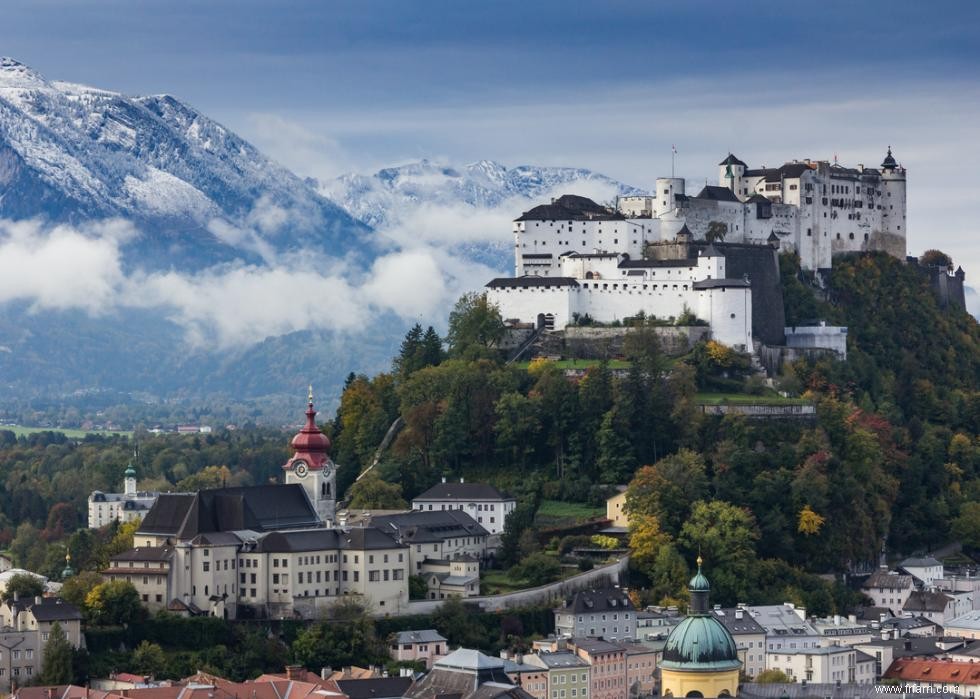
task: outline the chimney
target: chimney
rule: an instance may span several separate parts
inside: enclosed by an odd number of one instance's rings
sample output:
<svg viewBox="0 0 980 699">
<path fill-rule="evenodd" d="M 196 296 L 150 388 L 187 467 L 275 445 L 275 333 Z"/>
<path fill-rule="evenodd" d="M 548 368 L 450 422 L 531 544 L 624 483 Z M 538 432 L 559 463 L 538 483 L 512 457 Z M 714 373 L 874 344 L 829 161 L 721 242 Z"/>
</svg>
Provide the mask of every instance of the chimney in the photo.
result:
<svg viewBox="0 0 980 699">
<path fill-rule="evenodd" d="M 461 484 L 465 482 L 464 477 L 461 476 L 459 480 L 459 481 Z"/>
<path fill-rule="evenodd" d="M 43 599 L 40 595 L 34 597 L 34 604 L 39 606 L 43 604 Z"/>
<path fill-rule="evenodd" d="M 332 674 L 332 668 L 328 666 L 324 667 L 321 667 L 320 676 L 322 680 L 327 680 Z"/>
<path fill-rule="evenodd" d="M 740 621 L 743 617 L 743 610 L 739 608 L 737 608 L 735 612 L 735 619 Z"/>
<path fill-rule="evenodd" d="M 286 675 L 288 680 L 295 681 L 302 681 L 304 673 L 304 668 L 299 665 L 286 665 Z"/>
</svg>

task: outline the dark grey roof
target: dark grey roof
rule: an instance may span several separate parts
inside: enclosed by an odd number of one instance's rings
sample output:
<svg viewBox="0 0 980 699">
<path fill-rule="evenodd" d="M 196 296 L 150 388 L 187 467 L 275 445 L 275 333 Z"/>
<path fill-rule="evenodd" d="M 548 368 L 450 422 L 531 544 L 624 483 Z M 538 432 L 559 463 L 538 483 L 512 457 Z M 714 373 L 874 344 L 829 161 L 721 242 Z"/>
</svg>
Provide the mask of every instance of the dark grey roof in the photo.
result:
<svg viewBox="0 0 980 699">
<path fill-rule="evenodd" d="M 911 617 L 900 617 L 887 619 L 879 623 L 882 628 L 894 628 L 900 631 L 915 629 L 935 625 L 935 623 L 927 618 L 920 616 L 915 616 Z"/>
<path fill-rule="evenodd" d="M 413 501 L 444 500 L 449 501 L 474 500 L 514 500 L 514 498 L 502 492 L 492 485 L 474 482 L 474 483 L 445 482 L 436 484 L 413 499 Z"/>
<path fill-rule="evenodd" d="M 319 529 L 268 533 L 258 543 L 256 550 L 264 552 L 298 552 L 324 550 L 368 550 L 401 548 L 405 546 L 397 542 L 393 536 L 375 526 L 370 527 L 343 529 Z"/>
<path fill-rule="evenodd" d="M 516 221 L 541 220 L 625 220 L 625 216 L 617 211 L 601 205 L 588 198 L 575 195 L 562 195 L 551 203 L 537 206 L 522 214 Z"/>
<path fill-rule="evenodd" d="M 553 258 L 553 255 L 549 253 L 526 253 L 522 254 L 522 258 L 527 259 L 549 259 Z"/>
<path fill-rule="evenodd" d="M 559 652 L 542 653 L 538 653 L 536 657 L 548 668 L 588 667 L 588 663 L 576 654 L 568 651 L 557 651 Z"/>
<path fill-rule="evenodd" d="M 555 610 L 562 612 L 570 612 L 578 614 L 614 611 L 634 611 L 634 606 L 628 596 L 623 590 L 616 588 L 605 588 L 602 589 L 577 592 L 573 595 L 565 599 L 563 605 Z"/>
<path fill-rule="evenodd" d="M 618 268 L 622 269 L 639 268 L 675 268 L 686 267 L 691 268 L 697 266 L 697 259 L 658 260 L 641 259 L 637 260 L 624 259 L 618 264 Z"/>
<path fill-rule="evenodd" d="M 578 286 L 577 282 L 574 278 L 568 277 L 544 277 L 531 275 L 513 278 L 496 278 L 492 280 L 486 285 L 488 288 L 545 287 Z"/>
<path fill-rule="evenodd" d="M 949 651 L 945 648 L 938 646 L 939 637 L 908 636 L 904 638 L 884 640 L 874 640 L 870 643 L 856 644 L 861 646 L 884 647 L 891 647 L 894 658 L 905 657 L 928 656 L 942 655 Z"/>
<path fill-rule="evenodd" d="M 708 280 L 697 281 L 692 284 L 692 289 L 698 290 L 701 289 L 726 288 L 745 288 L 750 287 L 750 283 L 744 279 L 706 279 Z"/>
<path fill-rule="evenodd" d="M 378 678 L 337 680 L 337 685 L 349 699 L 400 699 L 413 683 L 412 677 L 382 677 Z"/>
<path fill-rule="evenodd" d="M 168 546 L 161 547 L 137 547 L 111 557 L 111 561 L 169 561 L 173 554 L 173 548 Z"/>
<path fill-rule="evenodd" d="M 734 636 L 741 634 L 766 634 L 765 630 L 752 616 L 747 610 L 739 610 L 734 608 L 711 609 L 711 614 Z M 741 612 L 741 618 L 737 618 L 738 612 Z"/>
<path fill-rule="evenodd" d="M 724 255 L 715 247 L 713 243 L 709 243 L 707 247 L 701 251 L 701 256 L 705 258 L 720 257 L 724 257 Z"/>
<path fill-rule="evenodd" d="M 943 565 L 940 561 L 933 557 L 928 556 L 926 557 L 911 557 L 902 561 L 899 565 L 903 567 L 934 567 Z"/>
<path fill-rule="evenodd" d="M 388 533 L 404 543 L 440 542 L 446 539 L 464 536 L 488 536 L 488 531 L 462 510 L 448 510 L 418 511 L 389 515 L 383 515 L 372 518 L 372 525 L 383 531 Z"/>
<path fill-rule="evenodd" d="M 745 163 L 732 154 L 730 152 L 725 159 L 719 163 L 719 166 L 724 165 L 740 165 L 746 168 L 746 163 Z"/>
<path fill-rule="evenodd" d="M 173 536 L 184 541 L 203 533 L 246 530 L 262 532 L 281 529 L 318 527 L 320 521 L 302 486 L 297 484 L 282 485 L 264 485 L 203 490 L 193 494 L 161 495 L 140 526 L 140 532 Z"/>
<path fill-rule="evenodd" d="M 580 649 L 592 655 L 608 653 L 625 653 L 625 648 L 622 644 L 614 643 L 600 639 L 594 638 L 570 638 L 568 643 L 578 649 Z"/>
<path fill-rule="evenodd" d="M 910 595 L 904 605 L 903 610 L 910 611 L 944 612 L 948 604 L 952 599 L 945 594 L 940 592 L 914 591 Z"/>
<path fill-rule="evenodd" d="M 415 630 L 403 631 L 395 633 L 393 637 L 395 642 L 399 644 L 424 643 L 432 643 L 445 642 L 447 639 L 442 636 L 439 632 L 433 629 L 428 629 L 424 630 Z"/>
<path fill-rule="evenodd" d="M 714 185 L 706 185 L 697 196 L 698 199 L 703 199 L 719 201 L 740 202 L 737 196 L 731 190 L 726 187 Z"/>
<path fill-rule="evenodd" d="M 771 203 L 769 199 L 761 194 L 755 193 L 744 201 L 747 203 L 760 203 L 767 204 Z"/>
<path fill-rule="evenodd" d="M 503 661 L 482 654 L 477 651 L 459 649 L 445 658 L 435 663 L 432 670 L 424 677 L 409 688 L 404 695 L 409 699 L 493 699 L 503 696 L 513 699 L 533 699 L 524 689 L 515 686 L 505 672 Z"/>
<path fill-rule="evenodd" d="M 785 178 L 798 178 L 806 171 L 813 169 L 813 166 L 805 163 L 787 163 L 777 168 L 768 168 L 750 169 L 745 172 L 745 177 L 764 177 L 767 182 L 779 182 Z"/>
<path fill-rule="evenodd" d="M 11 607 L 21 611 L 30 611 L 38 622 L 46 622 L 80 620 L 82 616 L 79 610 L 73 605 L 58 597 L 42 597 L 39 604 L 35 598 L 25 598 L 10 602 Z"/>
<path fill-rule="evenodd" d="M 581 253 L 576 251 L 570 251 L 570 252 L 563 254 L 562 257 L 569 257 L 589 259 L 600 258 L 607 258 L 618 257 L 622 253 L 614 252 Z"/>
</svg>

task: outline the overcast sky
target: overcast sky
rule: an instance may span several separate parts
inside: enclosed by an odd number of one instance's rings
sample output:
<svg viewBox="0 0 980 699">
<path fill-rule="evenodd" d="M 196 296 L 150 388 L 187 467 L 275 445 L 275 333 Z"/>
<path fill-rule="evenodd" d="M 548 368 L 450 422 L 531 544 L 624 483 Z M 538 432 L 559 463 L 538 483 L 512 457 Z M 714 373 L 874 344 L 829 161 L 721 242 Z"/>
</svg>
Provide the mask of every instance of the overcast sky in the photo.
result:
<svg viewBox="0 0 980 699">
<path fill-rule="evenodd" d="M 670 169 L 670 144 L 678 148 L 677 173 L 700 180 L 716 176 L 716 164 L 730 150 L 753 166 L 809 156 L 877 166 L 889 144 L 909 172 L 909 251 L 941 247 L 967 268 L 968 282 L 980 281 L 980 77 L 980 2 L 972 0 L 788 3 L 635 0 L 502 2 L 371 0 L 344 2 L 231 0 L 144 2 L 129 0 L 5 0 L 0 15 L 0 53 L 23 61 L 50 78 L 80 82 L 136 94 L 170 92 L 218 119 L 300 174 L 325 178 L 350 170 L 365 171 L 424 157 L 460 163 L 486 158 L 505 163 L 584 166 L 644 188 Z"/>
</svg>

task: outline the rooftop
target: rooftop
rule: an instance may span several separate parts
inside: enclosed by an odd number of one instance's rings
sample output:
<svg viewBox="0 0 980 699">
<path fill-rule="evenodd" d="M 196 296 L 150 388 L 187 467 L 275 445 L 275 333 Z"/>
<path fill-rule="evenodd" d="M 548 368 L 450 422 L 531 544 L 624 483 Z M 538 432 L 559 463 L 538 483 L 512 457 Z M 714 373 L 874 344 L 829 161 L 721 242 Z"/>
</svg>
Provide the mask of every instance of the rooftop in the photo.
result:
<svg viewBox="0 0 980 699">
<path fill-rule="evenodd" d="M 575 614 L 594 613 L 602 613 L 610 611 L 634 611 L 634 606 L 628 596 L 623 590 L 616 588 L 606 588 L 602 589 L 577 592 L 572 596 L 565 599 L 563 605 L 555 610 L 559 612 L 570 612 Z"/>
<path fill-rule="evenodd" d="M 502 492 L 492 485 L 480 483 L 450 482 L 443 482 L 433 486 L 413 499 L 413 501 L 427 501 L 432 500 L 439 501 L 478 500 L 482 501 L 489 500 L 514 500 L 514 498 Z"/>
</svg>

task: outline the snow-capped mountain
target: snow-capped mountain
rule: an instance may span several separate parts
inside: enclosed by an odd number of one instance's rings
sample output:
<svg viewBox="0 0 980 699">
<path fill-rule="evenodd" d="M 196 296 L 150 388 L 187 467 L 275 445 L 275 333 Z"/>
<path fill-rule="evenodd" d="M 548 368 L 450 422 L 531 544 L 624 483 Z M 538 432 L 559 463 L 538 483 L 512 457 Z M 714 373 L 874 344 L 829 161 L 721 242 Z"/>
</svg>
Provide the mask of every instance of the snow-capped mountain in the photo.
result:
<svg viewBox="0 0 980 699">
<path fill-rule="evenodd" d="M 119 217 L 132 221 L 143 234 L 135 244 L 141 266 L 200 268 L 216 262 L 238 259 L 257 261 L 265 250 L 287 250 L 306 245 L 338 257 L 358 248 L 355 240 L 367 229 L 318 192 L 311 184 L 270 160 L 247 142 L 188 105 L 168 95 L 133 97 L 102 89 L 50 80 L 11 58 L 0 58 L 0 217 L 9 219 L 42 218 L 73 223 Z"/>
<path fill-rule="evenodd" d="M 417 162 L 382 169 L 372 175 L 346 174 L 332 181 L 321 183 L 320 192 L 339 204 L 356 218 L 375 228 L 383 228 L 396 224 L 421 205 L 466 205 L 477 208 L 488 209 L 525 199 L 532 204 L 542 203 L 536 199 L 559 190 L 563 193 L 603 193 L 608 196 L 638 193 L 635 188 L 586 169 L 566 167 L 544 167 L 525 165 L 509 168 L 488 159 L 458 167 L 422 160 Z M 513 211 L 515 218 L 521 211 Z"/>
</svg>

